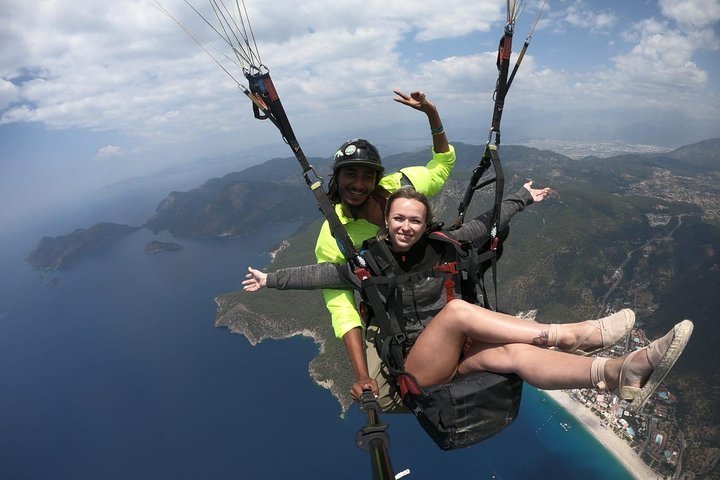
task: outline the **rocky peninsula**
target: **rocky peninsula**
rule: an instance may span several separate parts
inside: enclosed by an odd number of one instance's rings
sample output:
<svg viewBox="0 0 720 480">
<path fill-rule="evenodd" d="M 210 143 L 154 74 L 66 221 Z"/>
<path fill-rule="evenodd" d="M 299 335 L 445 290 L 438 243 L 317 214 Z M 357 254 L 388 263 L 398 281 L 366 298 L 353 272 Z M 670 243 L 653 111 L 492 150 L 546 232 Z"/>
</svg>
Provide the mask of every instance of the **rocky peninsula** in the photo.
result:
<svg viewBox="0 0 720 480">
<path fill-rule="evenodd" d="M 340 405 L 342 416 L 352 404 L 349 392 L 353 379 L 345 360 L 346 356 L 343 342 L 335 339 L 321 291 L 282 291 L 266 289 L 251 294 L 241 290 L 223 294 L 215 298 L 217 309 L 216 326 L 225 327 L 246 337 L 249 342 L 254 345 L 266 339 L 281 339 L 299 336 L 311 338 L 319 347 L 319 354 L 309 363 L 309 374 L 317 384 L 330 390 Z M 273 259 L 272 269 L 301 264 L 314 263 L 312 245 L 321 222 L 317 221 L 308 225 L 292 237 L 271 250 Z"/>
<path fill-rule="evenodd" d="M 78 229 L 67 235 L 55 237 L 43 237 L 25 260 L 36 268 L 53 271 L 69 269 L 75 266 L 84 258 L 90 255 L 98 255 L 108 250 L 115 242 L 129 234 L 142 228 L 123 224 L 107 223 L 99 223 L 87 229 Z"/>
</svg>

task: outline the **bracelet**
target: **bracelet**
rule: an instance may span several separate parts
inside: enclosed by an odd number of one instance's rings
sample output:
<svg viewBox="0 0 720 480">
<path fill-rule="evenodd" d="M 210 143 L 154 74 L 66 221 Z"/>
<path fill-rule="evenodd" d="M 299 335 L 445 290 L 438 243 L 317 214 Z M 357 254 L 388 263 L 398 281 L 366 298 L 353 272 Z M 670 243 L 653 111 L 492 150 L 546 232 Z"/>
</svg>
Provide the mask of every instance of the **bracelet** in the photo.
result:
<svg viewBox="0 0 720 480">
<path fill-rule="evenodd" d="M 442 124 L 441 123 L 438 127 L 432 128 L 431 126 L 431 134 L 434 135 L 438 135 L 443 134 L 445 133 L 444 128 Z"/>
</svg>

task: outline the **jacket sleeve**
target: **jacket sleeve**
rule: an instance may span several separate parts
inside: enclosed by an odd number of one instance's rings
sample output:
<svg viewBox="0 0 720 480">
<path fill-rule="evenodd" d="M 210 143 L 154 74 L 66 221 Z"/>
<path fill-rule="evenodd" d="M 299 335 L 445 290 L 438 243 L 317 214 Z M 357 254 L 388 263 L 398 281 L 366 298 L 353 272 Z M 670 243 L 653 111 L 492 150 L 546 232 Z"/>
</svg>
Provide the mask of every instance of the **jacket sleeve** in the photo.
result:
<svg viewBox="0 0 720 480">
<path fill-rule="evenodd" d="M 267 287 L 283 290 L 293 289 L 298 290 L 307 290 L 325 288 L 354 288 L 360 283 L 351 281 L 353 276 L 348 264 L 337 264 L 325 262 L 317 264 L 293 267 L 278 270 L 275 272 L 269 272 L 267 278 Z"/>
<path fill-rule="evenodd" d="M 362 320 L 357 310 L 353 291 L 348 289 L 326 288 L 322 290 L 326 306 L 330 313 L 334 332 L 337 338 L 342 338 L 346 333 L 354 328 L 362 326 Z M 345 263 L 345 259 L 339 249 L 336 240 L 332 237 L 327 220 L 323 224 L 317 240 L 315 250 L 316 258 L 319 263 L 326 262 L 341 264 Z"/>
<path fill-rule="evenodd" d="M 458 240 L 471 241 L 478 248 L 485 244 L 490 234 L 492 215 L 492 209 L 464 224 L 459 228 L 451 232 L 452 236 Z M 498 224 L 498 229 L 500 230 L 506 227 L 514 215 L 522 210 L 533 202 L 530 192 L 526 188 L 522 187 L 517 193 L 507 197 L 502 201 Z"/>
<path fill-rule="evenodd" d="M 443 188 L 454 168 L 456 157 L 454 148 L 451 144 L 447 152 L 437 153 L 433 150 L 433 157 L 427 165 L 423 166 L 414 166 L 402 168 L 400 172 L 410 180 L 415 189 L 427 196 L 433 196 L 438 194 Z"/>
</svg>

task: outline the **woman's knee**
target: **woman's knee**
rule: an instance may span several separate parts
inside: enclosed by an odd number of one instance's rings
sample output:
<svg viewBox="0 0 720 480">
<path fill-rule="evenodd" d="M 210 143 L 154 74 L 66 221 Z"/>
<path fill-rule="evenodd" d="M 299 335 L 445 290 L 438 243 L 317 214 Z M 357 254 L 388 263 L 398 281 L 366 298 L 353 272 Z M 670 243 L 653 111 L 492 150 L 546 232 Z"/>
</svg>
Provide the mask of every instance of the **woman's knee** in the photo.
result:
<svg viewBox="0 0 720 480">
<path fill-rule="evenodd" d="M 443 308 L 444 316 L 448 322 L 453 322 L 457 324 L 463 324 L 467 319 L 471 317 L 472 309 L 472 305 L 461 299 L 453 299 Z"/>
<path fill-rule="evenodd" d="M 492 371 L 502 373 L 508 372 L 512 365 L 512 358 L 513 344 L 502 345 L 496 344 L 490 344 L 479 342 L 474 342 L 466 353 L 459 365 L 458 372 L 461 374 L 466 374 L 478 371 Z"/>
<path fill-rule="evenodd" d="M 452 314 L 452 316 L 456 316 L 464 312 L 467 304 L 468 303 L 461 299 L 452 299 L 447 303 L 443 309 L 445 311 L 449 314 Z"/>
</svg>

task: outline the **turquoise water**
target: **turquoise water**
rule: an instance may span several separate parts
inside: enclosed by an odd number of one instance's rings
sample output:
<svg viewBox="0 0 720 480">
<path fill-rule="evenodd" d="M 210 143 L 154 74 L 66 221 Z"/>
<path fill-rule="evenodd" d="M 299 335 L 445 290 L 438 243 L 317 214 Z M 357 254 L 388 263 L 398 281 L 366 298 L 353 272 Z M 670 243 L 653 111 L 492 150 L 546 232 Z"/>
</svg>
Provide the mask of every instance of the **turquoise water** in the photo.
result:
<svg viewBox="0 0 720 480">
<path fill-rule="evenodd" d="M 338 404 L 328 392 L 310 381 L 306 367 L 318 348 L 308 339 L 269 341 L 252 348 L 244 338 L 214 326 L 214 295 L 239 288 L 244 267 L 268 262 L 263 252 L 293 230 L 293 226 L 278 227 L 239 239 L 196 241 L 158 237 L 143 229 L 120 241 L 108 254 L 89 259 L 70 272 L 44 273 L 31 270 L 23 260 L 42 234 L 67 233 L 77 224 L 53 233 L 37 227 L 2 231 L 0 246 L 0 479 L 204 479 L 371 478 L 369 455 L 355 446 L 354 436 L 366 419 L 355 407 L 342 419 Z M 571 417 L 536 390 L 526 387 L 519 419 L 499 435 L 469 449 L 444 453 L 435 447 L 410 416 L 383 416 L 390 425 L 391 455 L 396 471 L 411 468 L 409 479 L 465 478 L 515 479 L 536 478 L 631 479 L 621 465 Z M 185 251 L 150 256 L 143 254 L 144 243 L 154 238 L 177 241 Z M 572 425 L 567 432 L 559 425 L 562 421 Z"/>
</svg>

